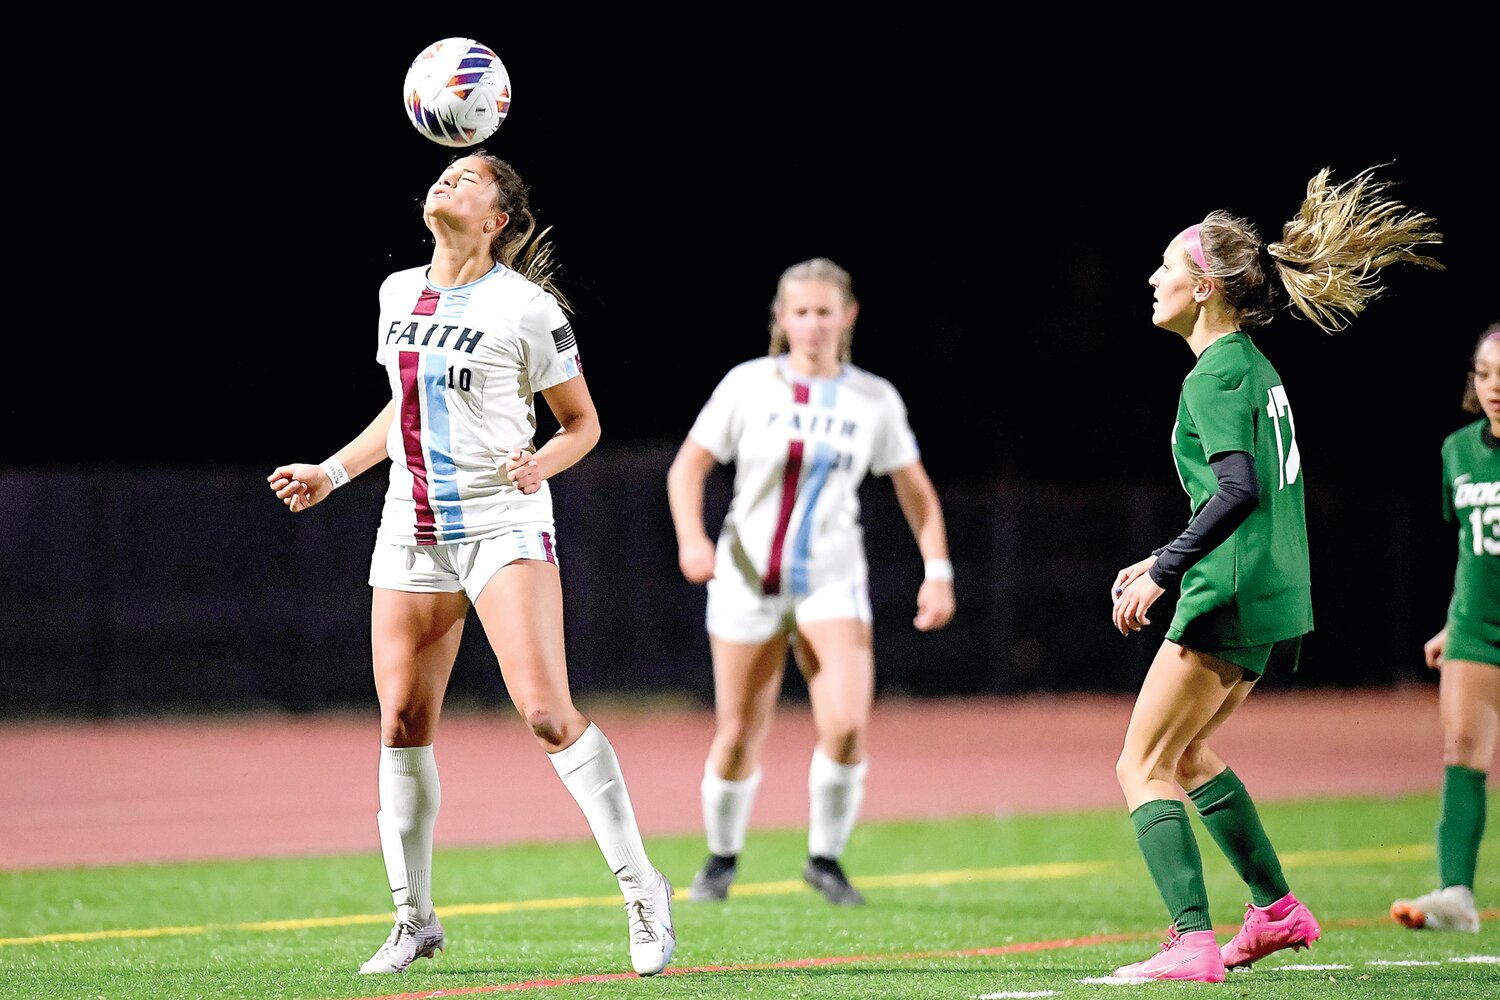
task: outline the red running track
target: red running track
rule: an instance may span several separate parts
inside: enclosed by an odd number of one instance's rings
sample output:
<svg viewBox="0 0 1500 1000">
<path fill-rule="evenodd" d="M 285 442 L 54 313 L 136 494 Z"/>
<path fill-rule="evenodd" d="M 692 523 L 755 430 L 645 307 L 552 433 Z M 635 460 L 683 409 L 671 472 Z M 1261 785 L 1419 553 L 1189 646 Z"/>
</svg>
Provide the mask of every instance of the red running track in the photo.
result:
<svg viewBox="0 0 1500 1000">
<path fill-rule="evenodd" d="M 368 716 L 268 716 L 86 723 L 11 722 L 0 731 L 0 869 L 368 851 L 376 850 L 378 720 Z M 916 819 L 1123 806 L 1112 772 L 1133 701 L 1130 697 L 1073 695 L 1023 698 L 877 702 L 871 736 L 864 820 Z M 1312 694 L 1268 692 L 1252 696 L 1216 736 L 1214 744 L 1261 801 L 1337 794 L 1391 796 L 1439 788 L 1442 768 L 1435 686 Z M 447 715 L 436 745 L 444 800 L 435 836 L 439 847 L 590 837 L 586 822 L 519 718 L 506 706 L 491 712 Z M 580 703 L 615 745 L 645 836 L 700 833 L 699 783 L 712 729 L 712 715 L 702 710 L 593 708 Z M 803 826 L 806 820 L 806 775 L 814 730 L 804 705 L 783 704 L 771 738 L 752 824 L 756 828 Z"/>
</svg>

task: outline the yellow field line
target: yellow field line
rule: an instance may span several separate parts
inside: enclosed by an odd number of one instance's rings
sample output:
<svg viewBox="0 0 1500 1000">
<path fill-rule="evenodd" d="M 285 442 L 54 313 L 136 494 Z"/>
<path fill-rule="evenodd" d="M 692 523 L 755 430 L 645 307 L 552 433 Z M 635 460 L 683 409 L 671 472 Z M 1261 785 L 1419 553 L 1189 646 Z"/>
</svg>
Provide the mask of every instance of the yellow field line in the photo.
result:
<svg viewBox="0 0 1500 1000">
<path fill-rule="evenodd" d="M 919 887 L 958 884 L 968 882 L 1018 881 L 1074 877 L 1102 872 L 1114 867 L 1114 862 L 1070 862 L 982 869 L 967 869 L 887 875 L 863 876 L 854 880 L 862 888 Z M 731 892 L 735 897 L 745 896 L 787 894 L 806 890 L 806 885 L 801 879 L 733 886 Z"/>
<path fill-rule="evenodd" d="M 1410 845 L 1394 845 L 1374 848 L 1339 850 L 1289 852 L 1281 856 L 1283 867 L 1349 866 L 1377 862 L 1429 860 L 1435 856 L 1435 846 L 1430 842 Z"/>
<path fill-rule="evenodd" d="M 390 912 L 193 926 L 123 929 L 44 934 L 27 937 L 0 938 L 0 946 L 82 942 L 207 934 L 211 932 L 270 932 L 365 924 L 384 924 L 393 919 Z M 861 888 L 929 887 L 967 883 L 1060 879 L 1101 873 L 1117 868 L 1117 861 L 1092 861 L 865 876 L 852 880 Z M 1372 862 L 1429 860 L 1435 853 L 1431 843 L 1336 851 L 1291 852 L 1281 857 L 1284 867 L 1302 867 L 1363 864 Z M 528 911 L 620 906 L 619 896 L 574 897 L 443 905 L 442 916 L 491 915 Z M 801 879 L 735 885 L 731 891 L 735 897 L 789 894 L 807 890 Z"/>
<path fill-rule="evenodd" d="M 6 938 L 0 940 L 0 945 L 15 945 L 41 943 L 70 942 L 81 942 L 120 938 L 142 938 L 204 934 L 210 930 L 210 926 L 184 926 L 135 929 L 104 930 L 100 931 L 49 934 L 30 937 Z"/>
</svg>

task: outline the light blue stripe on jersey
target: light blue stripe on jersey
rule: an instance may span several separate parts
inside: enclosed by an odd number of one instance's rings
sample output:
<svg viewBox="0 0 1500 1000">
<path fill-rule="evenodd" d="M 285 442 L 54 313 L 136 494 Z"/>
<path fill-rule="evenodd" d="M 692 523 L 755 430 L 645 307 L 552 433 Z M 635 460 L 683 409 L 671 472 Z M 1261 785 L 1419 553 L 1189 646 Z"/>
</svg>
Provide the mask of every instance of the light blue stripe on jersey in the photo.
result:
<svg viewBox="0 0 1500 1000">
<path fill-rule="evenodd" d="M 805 482 L 806 498 L 802 519 L 795 538 L 790 570 L 791 589 L 793 596 L 801 596 L 809 593 L 808 560 L 815 508 L 822 488 L 838 457 L 838 451 L 826 442 L 819 442 L 815 448 L 812 462 Z"/>
<path fill-rule="evenodd" d="M 438 517 L 437 533 L 441 542 L 457 541 L 465 537 L 462 509 L 458 490 L 456 466 L 452 456 L 451 426 L 446 394 L 447 356 L 440 353 L 425 354 L 425 369 L 423 376 L 426 416 L 426 438 L 429 454 L 429 501 Z"/>
<path fill-rule="evenodd" d="M 472 292 L 467 288 L 460 290 L 443 290 L 440 307 L 436 314 L 437 318 L 448 319 L 461 319 L 466 309 Z"/>
<path fill-rule="evenodd" d="M 837 391 L 840 379 L 829 379 L 820 381 L 820 405 L 825 408 L 832 409 L 836 407 Z"/>
</svg>

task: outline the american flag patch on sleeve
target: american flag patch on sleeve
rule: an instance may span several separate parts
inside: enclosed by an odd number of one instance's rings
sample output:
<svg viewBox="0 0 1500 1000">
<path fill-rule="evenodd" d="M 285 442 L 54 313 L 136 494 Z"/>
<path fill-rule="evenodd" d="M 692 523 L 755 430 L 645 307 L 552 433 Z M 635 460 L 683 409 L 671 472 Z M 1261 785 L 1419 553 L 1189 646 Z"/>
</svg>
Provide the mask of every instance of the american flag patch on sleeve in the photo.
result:
<svg viewBox="0 0 1500 1000">
<path fill-rule="evenodd" d="M 570 323 L 565 322 L 561 327 L 554 329 L 551 333 L 556 349 L 559 354 L 576 347 L 576 339 Z"/>
</svg>

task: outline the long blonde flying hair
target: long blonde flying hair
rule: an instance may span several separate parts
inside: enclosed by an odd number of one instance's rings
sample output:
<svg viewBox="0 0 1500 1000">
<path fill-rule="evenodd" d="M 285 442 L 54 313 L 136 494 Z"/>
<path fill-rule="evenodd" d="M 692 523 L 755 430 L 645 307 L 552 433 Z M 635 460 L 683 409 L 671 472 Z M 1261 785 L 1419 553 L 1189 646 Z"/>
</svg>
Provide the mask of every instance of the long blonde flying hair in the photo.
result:
<svg viewBox="0 0 1500 1000">
<path fill-rule="evenodd" d="M 1298 215 L 1283 225 L 1282 240 L 1264 245 L 1252 224 L 1223 210 L 1209 213 L 1200 224 L 1199 238 L 1206 266 L 1200 273 L 1212 278 L 1245 329 L 1266 324 L 1281 305 L 1279 290 L 1285 293 L 1289 306 L 1329 334 L 1342 331 L 1384 290 L 1379 275 L 1385 267 L 1402 262 L 1442 270 L 1442 264 L 1419 250 L 1443 242 L 1442 234 L 1433 230 L 1434 219 L 1385 195 L 1391 183 L 1374 179 L 1370 167 L 1343 184 L 1331 184 L 1327 167 L 1310 179 Z M 1272 272 L 1279 280 L 1274 283 L 1267 279 Z"/>
</svg>

